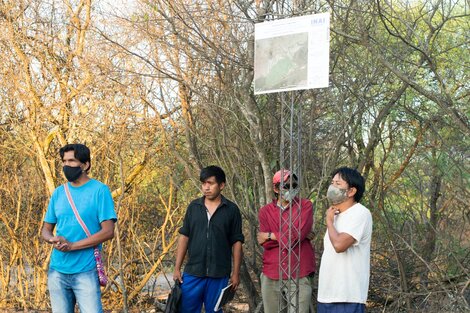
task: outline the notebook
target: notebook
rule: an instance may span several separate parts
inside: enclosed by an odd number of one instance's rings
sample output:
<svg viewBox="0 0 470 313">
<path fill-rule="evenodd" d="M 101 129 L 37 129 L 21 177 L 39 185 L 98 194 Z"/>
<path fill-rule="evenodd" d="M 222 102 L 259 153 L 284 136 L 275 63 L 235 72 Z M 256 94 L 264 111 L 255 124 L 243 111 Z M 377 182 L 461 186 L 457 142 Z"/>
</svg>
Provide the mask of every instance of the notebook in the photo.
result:
<svg viewBox="0 0 470 313">
<path fill-rule="evenodd" d="M 214 311 L 218 311 L 219 310 L 226 304 L 233 299 L 235 294 L 235 290 L 232 289 L 232 284 L 229 284 L 228 286 L 222 289 L 217 301 Z"/>
</svg>

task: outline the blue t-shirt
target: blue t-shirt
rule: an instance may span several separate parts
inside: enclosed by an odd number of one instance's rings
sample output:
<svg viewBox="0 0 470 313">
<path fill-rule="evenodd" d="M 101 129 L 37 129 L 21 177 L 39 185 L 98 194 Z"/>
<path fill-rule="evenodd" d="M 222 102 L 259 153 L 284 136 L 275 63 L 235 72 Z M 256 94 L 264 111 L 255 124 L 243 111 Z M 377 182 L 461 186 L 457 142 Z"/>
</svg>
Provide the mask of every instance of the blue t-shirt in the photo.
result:
<svg viewBox="0 0 470 313">
<path fill-rule="evenodd" d="M 117 217 L 114 208 L 114 204 L 110 190 L 106 185 L 94 179 L 91 179 L 83 185 L 75 187 L 68 183 L 71 195 L 80 216 L 86 225 L 91 234 L 93 234 L 101 230 L 101 222 L 108 220 L 116 221 Z M 78 222 L 68 201 L 63 184 L 61 185 L 53 193 L 48 206 L 44 221 L 51 224 L 55 224 L 56 235 L 65 237 L 69 242 L 75 242 L 87 238 L 86 234 Z M 64 252 L 54 249 L 51 256 L 50 268 L 65 274 L 73 274 L 85 272 L 94 269 L 96 265 L 93 252 L 94 247 L 74 251 Z"/>
</svg>

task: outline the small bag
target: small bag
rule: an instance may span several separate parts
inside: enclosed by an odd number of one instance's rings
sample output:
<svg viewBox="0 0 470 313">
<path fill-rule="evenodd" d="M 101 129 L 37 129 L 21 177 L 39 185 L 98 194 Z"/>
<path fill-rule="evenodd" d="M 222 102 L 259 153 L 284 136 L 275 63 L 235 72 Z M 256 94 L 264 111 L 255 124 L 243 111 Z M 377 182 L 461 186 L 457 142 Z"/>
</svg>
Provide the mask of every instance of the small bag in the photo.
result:
<svg viewBox="0 0 470 313">
<path fill-rule="evenodd" d="M 166 305 L 164 313 L 178 313 L 180 312 L 181 294 L 182 296 L 181 284 L 177 279 L 167 299 Z"/>
<path fill-rule="evenodd" d="M 106 286 L 108 282 L 108 278 L 105 272 L 104 265 L 102 259 L 101 253 L 97 246 L 94 249 L 94 255 L 96 263 L 96 267 L 98 275 L 100 286 L 106 287 L 104 286 Z"/>
<path fill-rule="evenodd" d="M 99 281 L 100 286 L 105 287 L 108 282 L 108 278 L 105 272 L 103 263 L 101 253 L 97 245 L 94 248 L 94 255 Z M 69 190 L 67 182 L 64 186 L 67 197 L 70 204 L 74 213 L 76 218 L 81 226 L 88 237 L 92 236 L 86 225 L 81 218 L 76 208 L 72 197 Z"/>
</svg>

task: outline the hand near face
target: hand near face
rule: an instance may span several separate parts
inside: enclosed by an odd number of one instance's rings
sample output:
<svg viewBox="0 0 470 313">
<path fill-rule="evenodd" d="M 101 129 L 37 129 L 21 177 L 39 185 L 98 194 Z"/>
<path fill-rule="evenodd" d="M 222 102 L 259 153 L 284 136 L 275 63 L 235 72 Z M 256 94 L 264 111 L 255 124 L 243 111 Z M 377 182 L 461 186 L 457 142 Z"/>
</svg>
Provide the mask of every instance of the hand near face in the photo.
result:
<svg viewBox="0 0 470 313">
<path fill-rule="evenodd" d="M 335 206 L 331 206 L 327 209 L 326 214 L 326 222 L 329 223 L 333 223 L 334 221 L 334 216 L 339 213 L 339 211 Z"/>
</svg>

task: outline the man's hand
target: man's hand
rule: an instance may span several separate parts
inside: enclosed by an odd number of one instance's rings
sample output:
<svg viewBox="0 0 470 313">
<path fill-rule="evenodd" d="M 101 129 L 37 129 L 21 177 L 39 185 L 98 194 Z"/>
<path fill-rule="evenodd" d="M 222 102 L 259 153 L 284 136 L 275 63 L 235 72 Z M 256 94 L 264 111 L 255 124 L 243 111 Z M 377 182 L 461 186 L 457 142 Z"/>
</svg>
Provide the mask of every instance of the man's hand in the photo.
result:
<svg viewBox="0 0 470 313">
<path fill-rule="evenodd" d="M 50 237 L 49 241 L 54 247 L 56 249 L 63 252 L 67 252 L 72 250 L 73 243 L 68 241 L 65 237 L 61 236 L 55 236 L 51 238 Z"/>
<path fill-rule="evenodd" d="M 173 275 L 173 280 L 176 281 L 180 281 L 178 282 L 183 283 L 181 272 L 179 269 L 175 269 Z"/>
<path fill-rule="evenodd" d="M 307 239 L 311 241 L 315 239 L 316 234 L 314 230 L 311 230 L 307 236 Z"/>
<path fill-rule="evenodd" d="M 264 244 L 268 239 L 268 233 L 266 232 L 258 232 L 257 235 L 257 240 L 260 245 Z"/>
<path fill-rule="evenodd" d="M 340 213 L 340 212 L 336 207 L 332 206 L 327 209 L 326 215 L 326 225 L 328 230 L 328 234 L 330 241 L 334 248 L 337 253 L 341 253 L 345 251 L 356 242 L 356 239 L 349 234 L 345 232 L 339 233 L 335 227 L 334 222 L 334 216 Z"/>
<path fill-rule="evenodd" d="M 328 222 L 329 223 L 333 224 L 334 220 L 334 216 L 339 213 L 339 211 L 335 206 L 331 206 L 327 209 L 326 214 L 326 222 L 328 226 Z"/>
<path fill-rule="evenodd" d="M 237 289 L 240 283 L 240 281 L 239 274 L 233 273 L 232 274 L 230 278 L 229 283 L 233 284 L 232 285 L 231 289 L 235 290 Z"/>
</svg>

